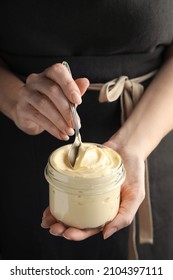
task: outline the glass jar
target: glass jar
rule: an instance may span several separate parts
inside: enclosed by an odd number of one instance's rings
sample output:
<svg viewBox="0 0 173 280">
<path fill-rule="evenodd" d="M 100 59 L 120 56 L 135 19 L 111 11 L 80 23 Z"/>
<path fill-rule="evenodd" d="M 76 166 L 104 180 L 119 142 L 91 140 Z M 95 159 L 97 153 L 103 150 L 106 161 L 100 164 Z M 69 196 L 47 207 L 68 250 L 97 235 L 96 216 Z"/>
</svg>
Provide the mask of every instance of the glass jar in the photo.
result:
<svg viewBox="0 0 173 280">
<path fill-rule="evenodd" d="M 65 149 L 66 156 L 67 156 L 70 145 L 66 145 L 54 151 L 50 156 L 45 171 L 45 177 L 49 184 L 49 204 L 52 215 L 58 220 L 62 222 L 66 225 L 82 229 L 89 228 L 94 228 L 102 226 L 113 219 L 118 212 L 120 200 L 120 192 L 121 186 L 125 179 L 125 170 L 120 155 L 109 148 L 103 146 L 106 150 L 108 149 L 112 157 L 116 156 L 118 160 L 116 166 L 111 166 L 111 171 L 98 172 L 94 170 L 85 177 L 86 173 L 82 171 L 78 172 L 74 169 L 69 172 L 57 168 L 54 164 L 54 160 L 55 154 L 59 160 Z M 93 143 L 88 143 L 88 145 L 93 145 Z M 60 151 L 59 158 L 57 156 Z M 102 165 L 103 171 L 106 167 L 104 169 Z"/>
</svg>

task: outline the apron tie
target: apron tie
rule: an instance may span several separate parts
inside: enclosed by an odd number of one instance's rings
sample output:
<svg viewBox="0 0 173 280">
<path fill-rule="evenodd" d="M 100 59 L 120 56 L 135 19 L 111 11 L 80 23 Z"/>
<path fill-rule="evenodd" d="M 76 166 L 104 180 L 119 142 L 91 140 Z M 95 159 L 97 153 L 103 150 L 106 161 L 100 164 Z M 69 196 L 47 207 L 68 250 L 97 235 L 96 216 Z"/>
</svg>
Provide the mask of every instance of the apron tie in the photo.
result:
<svg viewBox="0 0 173 280">
<path fill-rule="evenodd" d="M 144 88 L 141 83 L 147 80 L 155 75 L 157 71 L 153 71 L 137 78 L 130 79 L 126 76 L 121 76 L 106 83 L 93 83 L 89 85 L 89 90 L 93 90 L 100 91 L 99 98 L 99 102 L 111 102 L 116 101 L 120 96 L 121 112 L 121 121 L 122 125 L 129 116 L 136 105 L 142 96 L 144 92 Z M 153 244 L 153 225 L 151 204 L 150 195 L 148 173 L 148 165 L 146 159 L 145 164 L 145 192 L 146 194 L 144 200 L 140 206 L 138 210 L 139 218 L 139 240 L 140 244 L 146 243 Z M 136 216 L 130 226 L 129 233 L 129 259 L 138 259 L 138 254 L 136 242 Z"/>
</svg>

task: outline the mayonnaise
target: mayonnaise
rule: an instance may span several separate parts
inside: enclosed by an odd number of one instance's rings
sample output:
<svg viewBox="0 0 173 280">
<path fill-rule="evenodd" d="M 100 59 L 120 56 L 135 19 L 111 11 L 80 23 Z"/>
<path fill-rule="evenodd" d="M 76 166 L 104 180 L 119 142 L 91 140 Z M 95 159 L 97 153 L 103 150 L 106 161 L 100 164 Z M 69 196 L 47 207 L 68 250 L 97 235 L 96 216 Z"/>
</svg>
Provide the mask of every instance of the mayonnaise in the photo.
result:
<svg viewBox="0 0 173 280">
<path fill-rule="evenodd" d="M 92 228 L 102 226 L 113 219 L 117 213 L 119 208 L 120 194 L 120 188 L 125 178 L 125 171 L 120 157 L 118 153 L 107 147 L 91 143 L 82 143 L 73 169 L 71 168 L 68 161 L 68 153 L 70 145 L 64 146 L 56 150 L 50 155 L 48 164 L 45 170 L 45 174 L 46 178 L 49 183 L 50 209 L 53 216 L 67 225 L 79 228 Z"/>
</svg>

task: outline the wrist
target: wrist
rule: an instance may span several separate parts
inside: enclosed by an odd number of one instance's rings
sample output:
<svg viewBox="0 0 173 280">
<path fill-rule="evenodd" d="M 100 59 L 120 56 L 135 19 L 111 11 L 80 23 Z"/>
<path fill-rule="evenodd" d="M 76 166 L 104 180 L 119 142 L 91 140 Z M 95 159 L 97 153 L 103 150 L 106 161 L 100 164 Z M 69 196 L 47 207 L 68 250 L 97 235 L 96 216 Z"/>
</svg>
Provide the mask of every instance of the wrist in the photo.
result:
<svg viewBox="0 0 173 280">
<path fill-rule="evenodd" d="M 16 116 L 16 110 L 18 102 L 19 99 L 21 94 L 20 89 L 19 87 L 9 94 L 7 94 L 3 97 L 5 98 L 1 98 L 1 102 L 0 111 L 9 118 L 15 122 Z"/>
<path fill-rule="evenodd" d="M 110 146 L 114 149 L 121 154 L 123 153 L 135 156 L 141 160 L 145 160 L 149 155 L 154 148 L 148 134 L 148 132 L 147 131 L 145 136 L 144 133 L 145 130 L 141 127 L 137 125 L 135 127 L 135 123 L 129 124 L 131 123 L 126 123 L 108 140 Z"/>
<path fill-rule="evenodd" d="M 23 88 L 24 84 L 21 80 L 16 77 L 13 73 L 9 72 L 6 68 L 1 68 L 0 66 L 0 111 L 9 118 L 15 121 L 16 117 L 16 109 L 18 102 L 19 99 L 22 93 L 21 89 Z"/>
</svg>

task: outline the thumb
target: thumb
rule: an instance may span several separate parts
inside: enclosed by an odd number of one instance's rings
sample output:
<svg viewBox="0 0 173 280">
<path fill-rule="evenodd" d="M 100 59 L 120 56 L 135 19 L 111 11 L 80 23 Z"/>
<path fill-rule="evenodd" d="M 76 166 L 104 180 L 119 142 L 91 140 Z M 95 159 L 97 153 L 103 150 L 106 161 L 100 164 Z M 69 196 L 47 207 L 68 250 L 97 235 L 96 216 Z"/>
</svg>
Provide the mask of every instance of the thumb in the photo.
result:
<svg viewBox="0 0 173 280">
<path fill-rule="evenodd" d="M 75 81 L 81 93 L 82 96 L 86 91 L 89 85 L 89 80 L 86 78 L 78 78 L 80 79 L 76 79 Z"/>
<path fill-rule="evenodd" d="M 135 215 L 135 211 L 133 214 L 128 211 L 127 212 L 125 208 L 125 210 L 120 208 L 120 210 L 116 217 L 115 216 L 114 220 L 107 224 L 103 229 L 103 238 L 106 239 L 108 238 L 116 232 L 120 230 L 125 227 L 129 226 L 131 223 Z"/>
</svg>

